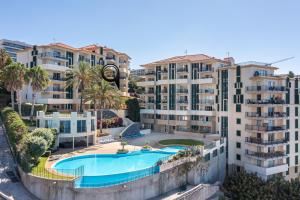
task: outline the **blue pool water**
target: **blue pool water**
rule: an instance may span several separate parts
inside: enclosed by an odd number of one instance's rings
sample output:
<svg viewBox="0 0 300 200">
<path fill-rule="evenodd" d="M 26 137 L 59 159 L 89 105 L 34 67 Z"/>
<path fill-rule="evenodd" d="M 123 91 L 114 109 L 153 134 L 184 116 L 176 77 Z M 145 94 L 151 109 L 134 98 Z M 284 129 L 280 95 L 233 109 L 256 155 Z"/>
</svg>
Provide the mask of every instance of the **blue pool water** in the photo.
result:
<svg viewBox="0 0 300 200">
<path fill-rule="evenodd" d="M 154 174 L 159 172 L 159 166 L 156 166 L 157 161 L 161 159 L 165 159 L 174 154 L 180 150 L 184 149 L 184 147 L 178 146 L 174 146 L 168 147 L 158 150 L 154 151 L 136 151 L 125 154 L 95 154 L 71 157 L 60 161 L 56 163 L 52 166 L 57 172 L 73 175 L 75 174 L 75 170 L 83 166 L 82 177 L 76 180 L 76 187 L 102 187 L 114 185 L 126 182 Z"/>
</svg>

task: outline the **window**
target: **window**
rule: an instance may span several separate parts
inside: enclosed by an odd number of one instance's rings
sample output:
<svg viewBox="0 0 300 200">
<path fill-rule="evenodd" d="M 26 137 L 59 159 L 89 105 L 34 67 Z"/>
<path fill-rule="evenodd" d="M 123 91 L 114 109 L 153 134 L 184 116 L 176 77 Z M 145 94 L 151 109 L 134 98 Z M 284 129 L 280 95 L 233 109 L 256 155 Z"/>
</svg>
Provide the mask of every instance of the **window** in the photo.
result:
<svg viewBox="0 0 300 200">
<path fill-rule="evenodd" d="M 45 120 L 45 128 L 53 128 L 52 121 L 53 120 Z"/>
<path fill-rule="evenodd" d="M 224 147 L 223 145 L 220 149 L 220 153 L 223 153 L 224 151 Z"/>
<path fill-rule="evenodd" d="M 205 161 L 209 161 L 210 159 L 210 153 L 209 153 L 205 155 Z"/>
<path fill-rule="evenodd" d="M 298 128 L 298 119 L 295 119 L 295 128 Z"/>
<path fill-rule="evenodd" d="M 298 173 L 298 166 L 295 166 L 295 173 Z"/>
<path fill-rule="evenodd" d="M 53 99 L 59 99 L 60 97 L 61 96 L 57 94 L 53 94 Z"/>
<path fill-rule="evenodd" d="M 213 157 L 216 157 L 218 154 L 218 152 L 216 148 L 213 152 Z"/>
<path fill-rule="evenodd" d="M 237 104 L 236 107 L 236 112 L 241 112 L 241 104 Z"/>
<path fill-rule="evenodd" d="M 237 124 L 241 124 L 241 119 L 239 118 L 237 118 L 236 121 Z"/>
<path fill-rule="evenodd" d="M 295 153 L 299 152 L 298 151 L 298 143 L 296 143 L 295 146 Z"/>
<path fill-rule="evenodd" d="M 95 129 L 94 119 L 91 119 L 91 131 L 94 131 Z"/>
<path fill-rule="evenodd" d="M 286 154 L 289 154 L 289 144 L 287 144 L 286 147 Z"/>
<path fill-rule="evenodd" d="M 60 121 L 60 130 L 59 128 L 60 132 L 61 133 L 70 133 L 71 131 L 71 122 L 68 120 L 64 120 Z"/>
<path fill-rule="evenodd" d="M 241 131 L 239 130 L 237 130 L 236 133 L 237 136 L 241 136 Z"/>
<path fill-rule="evenodd" d="M 295 158 L 295 165 L 298 165 L 298 155 L 296 155 Z"/>
<path fill-rule="evenodd" d="M 295 131 L 295 139 L 297 142 L 298 138 L 298 131 Z"/>
<path fill-rule="evenodd" d="M 236 160 L 241 160 L 241 155 L 240 154 L 236 154 Z"/>
<path fill-rule="evenodd" d="M 241 143 L 240 142 L 236 142 L 236 148 L 241 148 Z"/>
<path fill-rule="evenodd" d="M 288 156 L 286 159 L 286 163 L 288 164 L 289 167 L 290 161 L 289 163 L 290 160 Z"/>
<path fill-rule="evenodd" d="M 86 120 L 77 120 L 77 131 L 78 133 L 82 132 L 86 132 Z"/>
<path fill-rule="evenodd" d="M 295 116 L 298 116 L 298 107 L 295 107 Z"/>
</svg>

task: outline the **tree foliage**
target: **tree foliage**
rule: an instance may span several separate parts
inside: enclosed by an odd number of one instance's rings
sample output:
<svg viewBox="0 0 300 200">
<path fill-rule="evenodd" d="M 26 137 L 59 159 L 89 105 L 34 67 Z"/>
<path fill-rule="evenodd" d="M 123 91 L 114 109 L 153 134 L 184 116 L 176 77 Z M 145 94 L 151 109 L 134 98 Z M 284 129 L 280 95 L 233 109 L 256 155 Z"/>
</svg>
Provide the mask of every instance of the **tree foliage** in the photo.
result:
<svg viewBox="0 0 300 200">
<path fill-rule="evenodd" d="M 126 102 L 128 113 L 128 118 L 135 122 L 139 122 L 140 120 L 140 109 L 138 100 L 135 98 L 131 99 L 127 99 Z"/>
<path fill-rule="evenodd" d="M 289 181 L 285 181 L 282 177 L 275 177 L 267 181 L 264 181 L 256 175 L 248 173 L 243 171 L 227 176 L 224 182 L 222 189 L 224 193 L 225 197 L 234 200 L 241 200 L 239 199 L 247 200 L 263 200 L 267 199 L 271 200 L 286 199 L 300 199 L 300 181 L 297 179 Z"/>
<path fill-rule="evenodd" d="M 47 145 L 46 150 L 47 150 L 52 146 L 54 139 L 55 141 L 55 136 L 53 131 L 51 129 L 47 128 L 37 128 L 31 132 L 31 135 L 36 137 L 40 137 L 44 139 L 47 143 Z"/>
</svg>

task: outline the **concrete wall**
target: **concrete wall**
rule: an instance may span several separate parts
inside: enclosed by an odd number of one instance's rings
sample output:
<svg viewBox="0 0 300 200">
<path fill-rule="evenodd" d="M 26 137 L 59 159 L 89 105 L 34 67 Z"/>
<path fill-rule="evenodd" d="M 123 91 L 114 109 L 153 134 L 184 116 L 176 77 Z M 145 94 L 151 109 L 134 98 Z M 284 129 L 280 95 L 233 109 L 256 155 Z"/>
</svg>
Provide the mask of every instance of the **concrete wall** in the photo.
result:
<svg viewBox="0 0 300 200">
<path fill-rule="evenodd" d="M 111 135 L 115 138 L 119 138 L 120 133 L 127 127 L 116 127 L 118 128 L 113 128 L 103 129 L 103 132 L 106 133 L 110 134 Z"/>
<path fill-rule="evenodd" d="M 80 199 L 89 200 L 95 199 L 102 200 L 122 200 L 126 199 L 135 200 L 140 200 L 152 198 L 178 188 L 188 182 L 190 184 L 198 184 L 202 181 L 208 180 L 211 176 L 207 171 L 202 169 L 211 165 L 200 161 L 194 168 L 187 173 L 183 165 L 176 166 L 154 175 L 123 184 L 104 188 L 73 188 L 73 181 L 55 180 L 49 180 L 27 174 L 19 170 L 23 184 L 34 195 L 43 200 L 82 200 Z M 198 178 L 203 177 L 205 178 Z"/>
</svg>

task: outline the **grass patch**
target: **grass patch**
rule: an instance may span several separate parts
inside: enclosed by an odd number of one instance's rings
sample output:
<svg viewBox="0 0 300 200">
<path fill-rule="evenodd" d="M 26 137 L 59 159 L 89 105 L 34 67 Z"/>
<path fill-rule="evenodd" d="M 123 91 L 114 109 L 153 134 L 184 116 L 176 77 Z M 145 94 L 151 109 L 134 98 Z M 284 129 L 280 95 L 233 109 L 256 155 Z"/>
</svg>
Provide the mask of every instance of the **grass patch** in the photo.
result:
<svg viewBox="0 0 300 200">
<path fill-rule="evenodd" d="M 74 177 L 65 176 L 50 172 L 45 167 L 46 162 L 48 157 L 40 157 L 38 165 L 32 168 L 31 172 L 33 175 L 45 178 L 51 179 L 55 179 L 72 180 L 73 178 Z"/>
<path fill-rule="evenodd" d="M 29 127 L 36 127 L 36 120 L 32 120 L 32 121 L 29 119 L 22 119 L 26 126 Z"/>
<path fill-rule="evenodd" d="M 164 145 L 181 145 L 192 146 L 199 145 L 203 145 L 205 144 L 201 141 L 190 139 L 169 139 L 165 140 L 161 140 L 160 139 L 159 144 Z"/>
</svg>

